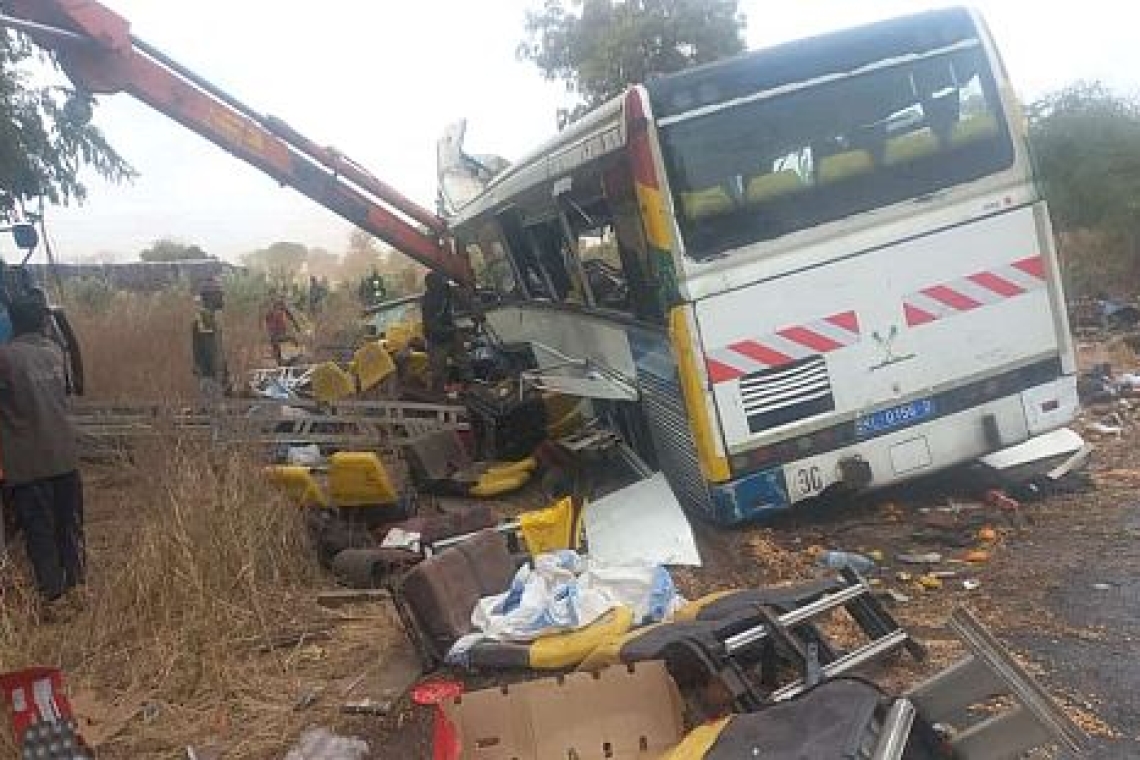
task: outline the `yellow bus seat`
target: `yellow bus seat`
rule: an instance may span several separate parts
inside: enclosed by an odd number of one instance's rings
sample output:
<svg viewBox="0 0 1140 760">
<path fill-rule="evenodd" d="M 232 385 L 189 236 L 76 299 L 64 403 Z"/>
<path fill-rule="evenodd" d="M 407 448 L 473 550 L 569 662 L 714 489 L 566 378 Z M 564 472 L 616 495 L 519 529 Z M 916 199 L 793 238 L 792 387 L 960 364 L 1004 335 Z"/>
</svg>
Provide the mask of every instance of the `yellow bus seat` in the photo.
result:
<svg viewBox="0 0 1140 760">
<path fill-rule="evenodd" d="M 411 351 L 407 358 L 407 362 L 405 371 L 408 378 L 414 380 L 420 384 L 426 386 L 430 384 L 430 361 L 426 352 L 418 351 Z"/>
<path fill-rule="evenodd" d="M 565 497 L 549 507 L 525 512 L 519 516 L 520 525 L 519 529 L 528 552 L 533 556 L 561 549 L 580 549 L 581 539 L 583 510 L 575 509 L 572 497 Z"/>
<path fill-rule="evenodd" d="M 576 630 L 552 634 L 538 638 L 528 648 L 528 667 L 537 670 L 556 670 L 572 667 L 579 664 L 603 644 L 630 631 L 634 623 L 634 611 L 627 606 L 617 606 L 590 625 Z"/>
<path fill-rule="evenodd" d="M 838 182 L 871 172 L 874 164 L 871 152 L 865 149 L 859 149 L 826 156 L 819 161 L 818 170 L 818 183 L 823 184 Z"/>
<path fill-rule="evenodd" d="M 372 506 L 392 504 L 398 501 L 398 495 L 387 470 L 378 455 L 372 452 L 336 452 L 329 458 L 328 491 L 329 500 L 333 506 L 340 507 Z"/>
<path fill-rule="evenodd" d="M 883 154 L 883 163 L 888 166 L 895 165 L 915 160 L 939 152 L 939 141 L 933 130 L 927 127 L 890 138 L 885 142 Z"/>
<path fill-rule="evenodd" d="M 347 372 L 334 362 L 326 362 L 315 367 L 310 378 L 314 397 L 323 404 L 355 394 L 356 386 L 353 376 Z"/>
<path fill-rule="evenodd" d="M 734 204 L 728 193 L 722 188 L 718 186 L 707 189 L 680 193 L 681 201 L 684 215 L 688 218 L 695 221 L 708 217 L 727 213 L 734 209 Z"/>
<path fill-rule="evenodd" d="M 365 344 L 355 352 L 353 360 L 354 373 L 359 381 L 361 390 L 371 389 L 395 372 L 395 365 L 392 357 L 379 342 L 371 342 Z"/>
<path fill-rule="evenodd" d="M 996 117 L 988 113 L 971 116 L 955 123 L 951 129 L 950 136 L 950 144 L 955 147 L 996 136 L 998 132 L 998 125 Z"/>
<path fill-rule="evenodd" d="M 755 176 L 749 180 L 746 190 L 746 200 L 751 203 L 762 203 L 781 196 L 793 194 L 806 188 L 806 184 L 801 176 L 791 168 L 779 171 Z"/>
<path fill-rule="evenodd" d="M 265 473 L 269 481 L 283 491 L 288 498 L 302 507 L 309 507 L 313 506 L 324 507 L 328 506 L 328 499 L 313 476 L 309 468 L 302 466 L 284 465 L 266 467 Z"/>
<path fill-rule="evenodd" d="M 414 336 L 414 330 L 413 325 L 409 322 L 401 321 L 389 325 L 385 331 L 384 338 L 387 350 L 393 353 L 398 353 L 407 348 L 409 343 Z"/>
</svg>

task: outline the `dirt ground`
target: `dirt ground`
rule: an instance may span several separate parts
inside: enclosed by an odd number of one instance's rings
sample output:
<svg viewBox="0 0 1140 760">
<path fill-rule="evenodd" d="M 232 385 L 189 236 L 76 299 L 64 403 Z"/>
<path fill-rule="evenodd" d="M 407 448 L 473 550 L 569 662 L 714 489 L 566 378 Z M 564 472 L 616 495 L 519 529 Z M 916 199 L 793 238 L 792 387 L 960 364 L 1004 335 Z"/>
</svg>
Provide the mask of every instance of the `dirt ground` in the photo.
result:
<svg viewBox="0 0 1140 760">
<path fill-rule="evenodd" d="M 1091 739 L 1086 757 L 1100 760 L 1140 757 L 1140 662 L 1135 655 L 1140 634 L 1140 501 L 1133 495 L 1140 480 L 1139 438 L 1128 435 L 1099 441 L 1089 471 L 1092 482 L 1072 493 L 1053 494 L 1012 511 L 985 506 L 978 497 L 984 484 L 974 472 L 956 472 L 894 492 L 791 515 L 770 525 L 732 531 L 696 527 L 705 563 L 701 569 L 675 571 L 679 586 L 691 597 L 725 587 L 784 582 L 819 573 L 808 559 L 813 546 L 883 554 L 874 582 L 880 592 L 890 588 L 908 598 L 889 606 L 901 623 L 930 648 L 930 659 L 920 665 L 905 658 L 869 674 L 889 687 L 902 688 L 947 665 L 962 653 L 957 640 L 942 626 L 950 611 L 959 604 L 969 606 L 1036 676 Z M 404 713 L 398 721 L 370 733 L 376 758 L 428 757 L 430 721 L 421 707 Z M 899 553 L 938 552 L 943 561 L 918 567 L 898 561 Z M 941 588 L 925 589 L 899 573 L 921 576 L 925 569 L 943 573 Z M 997 542 L 977 541 L 977 531 L 988 526 L 997 531 Z M 968 564 L 962 557 L 974 549 L 985 549 L 988 559 Z M 1043 757 L 1068 757 L 1051 751 L 1039 753 Z"/>
<path fill-rule="evenodd" d="M 714 590 L 803 580 L 824 573 L 811 560 L 813 548 L 845 549 L 882 557 L 872 580 L 883 595 L 890 589 L 906 598 L 889 604 L 897 619 L 930 648 L 929 661 L 919 664 L 904 656 L 867 674 L 892 689 L 904 688 L 953 661 L 961 648 L 942 625 L 955 605 L 968 605 L 1010 647 L 1091 737 L 1090 759 L 1140 758 L 1140 661 L 1135 656 L 1140 629 L 1140 500 L 1134 494 L 1140 483 L 1140 413 L 1125 412 L 1125 433 L 1096 440 L 1088 488 L 1027 501 L 1014 513 L 981 503 L 982 482 L 972 473 L 957 472 L 899 490 L 793 513 L 771 524 L 730 531 L 695 525 L 705 566 L 674 571 L 680 589 L 690 599 Z M 431 711 L 403 700 L 388 717 L 342 714 L 343 695 L 368 696 L 368 681 L 389 667 L 400 638 L 398 618 L 384 604 L 355 605 L 329 612 L 311 610 L 315 588 L 297 607 L 296 618 L 328 635 L 252 656 L 249 672 L 264 670 L 277 673 L 248 712 L 226 710 L 233 695 L 219 695 L 219 711 L 226 715 L 274 714 L 282 747 L 289 747 L 305 728 L 319 726 L 368 740 L 373 758 L 430 758 Z M 89 529 L 93 559 L 122 554 L 123 538 L 131 533 L 119 515 L 122 494 L 138 487 L 97 472 L 90 474 Z M 216 740 L 224 758 L 284 756 L 234 751 L 243 730 L 240 717 L 207 721 L 199 751 Z M 157 734 L 164 720 L 181 720 L 177 705 L 168 704 L 154 724 L 129 713 L 102 757 L 138 757 L 122 749 L 125 736 Z M 943 560 L 924 567 L 899 562 L 899 553 L 938 552 Z M 184 757 L 185 750 L 154 738 L 155 757 Z M 928 569 L 943 573 L 941 588 L 924 589 L 915 582 Z M 267 629 L 273 635 L 301 626 L 295 621 L 277 621 Z M 962 558 L 975 548 L 987 551 L 987 561 L 971 564 Z M 977 538 L 982 528 L 993 528 L 998 540 L 988 543 Z M 1102 412 L 1087 412 L 1087 420 L 1099 419 Z"/>
</svg>

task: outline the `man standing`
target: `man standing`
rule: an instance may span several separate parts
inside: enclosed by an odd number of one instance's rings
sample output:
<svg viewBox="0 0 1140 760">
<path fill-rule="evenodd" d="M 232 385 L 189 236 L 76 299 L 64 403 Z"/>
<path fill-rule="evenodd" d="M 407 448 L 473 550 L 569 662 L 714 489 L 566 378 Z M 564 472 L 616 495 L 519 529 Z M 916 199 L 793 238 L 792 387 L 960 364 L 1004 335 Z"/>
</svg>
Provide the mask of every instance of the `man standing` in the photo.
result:
<svg viewBox="0 0 1140 760">
<path fill-rule="evenodd" d="M 447 280 L 442 274 L 432 271 L 425 276 L 425 289 L 421 299 L 421 315 L 430 368 L 432 390 L 440 394 L 444 389 L 448 378 L 450 361 L 459 352 L 457 327 L 455 322 L 452 290 Z"/>
<path fill-rule="evenodd" d="M 198 379 L 200 393 L 203 400 L 210 401 L 219 400 L 225 394 L 228 383 L 228 373 L 223 345 L 219 313 L 224 305 L 223 291 L 219 283 L 212 278 L 205 281 L 200 288 L 200 306 L 192 328 L 192 345 L 194 374 Z"/>
<path fill-rule="evenodd" d="M 48 309 L 43 297 L 30 296 L 13 301 L 8 308 L 14 337 L 11 342 L 0 347 L 0 429 L 5 485 L 22 527 L 38 590 L 46 601 L 55 601 L 84 580 L 83 501 L 78 465 L 77 432 L 67 412 L 65 359 L 60 348 L 46 336 Z"/>
<path fill-rule="evenodd" d="M 292 311 L 288 306 L 284 297 L 274 294 L 272 298 L 270 307 L 263 318 L 267 336 L 276 365 L 281 367 L 284 363 L 282 347 L 286 343 L 299 344 L 298 340 L 290 333 L 290 324 L 296 333 L 302 332 L 301 326 Z"/>
</svg>

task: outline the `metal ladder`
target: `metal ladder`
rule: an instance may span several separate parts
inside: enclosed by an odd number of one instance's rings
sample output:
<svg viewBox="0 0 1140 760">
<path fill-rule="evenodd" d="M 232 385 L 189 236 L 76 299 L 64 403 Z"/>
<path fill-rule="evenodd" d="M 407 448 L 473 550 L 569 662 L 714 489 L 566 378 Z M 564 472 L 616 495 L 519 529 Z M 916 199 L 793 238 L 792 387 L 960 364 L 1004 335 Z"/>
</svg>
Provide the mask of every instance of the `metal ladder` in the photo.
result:
<svg viewBox="0 0 1140 760">
<path fill-rule="evenodd" d="M 847 673 L 901 648 L 906 648 L 917 660 L 926 657 L 925 648 L 908 634 L 879 603 L 870 588 L 856 572 L 846 568 L 841 573 L 840 584 L 813 599 L 789 600 L 776 604 L 759 600 L 755 607 L 756 623 L 723 638 L 715 647 L 695 636 L 673 643 L 674 656 L 684 649 L 685 656 L 695 658 L 709 676 L 718 680 L 731 696 L 737 710 L 749 713 L 772 703 L 789 699 L 824 681 Z M 827 642 L 825 636 L 804 636 L 804 627 L 821 616 L 841 608 L 845 609 L 868 637 L 867 643 L 840 655 Z M 762 665 L 759 685 L 743 663 L 757 650 L 764 651 L 763 647 L 777 647 L 799 659 L 801 678 L 769 691 L 761 687 L 773 685 L 765 682 L 772 670 Z M 777 614 L 780 607 L 786 610 Z"/>
<path fill-rule="evenodd" d="M 871 760 L 899 760 L 903 755 L 916 717 L 920 717 L 929 725 L 947 729 L 967 719 L 969 707 L 1001 698 L 1014 702 L 1011 707 L 947 733 L 946 744 L 956 760 L 1011 760 L 1036 747 L 1055 742 L 1074 752 L 1080 752 L 1088 738 L 1065 714 L 1048 694 L 1009 654 L 996 638 L 964 607 L 952 612 L 949 625 L 970 651 L 967 656 L 915 687 L 893 702 L 882 724 Z"/>
</svg>

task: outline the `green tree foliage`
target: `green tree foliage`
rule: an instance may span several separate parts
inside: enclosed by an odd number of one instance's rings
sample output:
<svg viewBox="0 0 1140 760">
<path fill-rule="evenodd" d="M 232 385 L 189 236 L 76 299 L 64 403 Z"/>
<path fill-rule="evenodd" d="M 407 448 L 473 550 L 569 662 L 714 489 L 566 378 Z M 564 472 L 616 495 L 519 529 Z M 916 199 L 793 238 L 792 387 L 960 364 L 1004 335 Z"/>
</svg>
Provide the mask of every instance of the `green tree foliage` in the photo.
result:
<svg viewBox="0 0 1140 760">
<path fill-rule="evenodd" d="M 293 284 L 301 273 L 308 259 L 309 250 L 304 244 L 293 242 L 276 242 L 266 248 L 242 255 L 241 260 L 246 267 L 264 273 L 275 287 L 282 287 Z"/>
<path fill-rule="evenodd" d="M 204 260 L 213 258 L 197 245 L 188 244 L 167 238 L 163 238 L 154 242 L 152 245 L 140 252 L 139 257 L 142 262 L 172 262 L 192 260 Z"/>
<path fill-rule="evenodd" d="M 119 182 L 132 179 L 136 173 L 109 144 L 99 130 L 89 123 L 93 103 L 89 97 L 65 86 L 39 84 L 42 74 L 33 74 L 34 70 L 51 60 L 23 36 L 11 31 L 0 31 L 0 192 L 7 203 L 41 196 L 54 203 L 85 200 L 87 189 L 79 177 L 81 167 L 89 167 L 108 181 Z"/>
<path fill-rule="evenodd" d="M 1070 285 L 1077 292 L 1134 290 L 1140 283 L 1140 102 L 1115 94 L 1100 83 L 1076 83 L 1033 104 L 1029 109 L 1031 142 L 1039 174 L 1062 245 L 1063 258 Z"/>
<path fill-rule="evenodd" d="M 525 24 L 526 37 L 518 47 L 519 58 L 533 62 L 547 80 L 560 80 L 582 101 L 569 116 L 576 117 L 620 93 L 628 85 L 643 82 L 655 74 L 671 73 L 742 52 L 746 48 L 742 35 L 746 20 L 738 8 L 738 0 L 544 0 L 541 9 L 528 11 Z"/>
<path fill-rule="evenodd" d="M 1077 83 L 1034 104 L 1031 108 L 1031 138 L 1035 156 L 1056 224 L 1063 229 L 1114 228 L 1134 228 L 1140 221 L 1140 104 L 1133 100 L 1116 95 L 1100 83 Z"/>
</svg>

